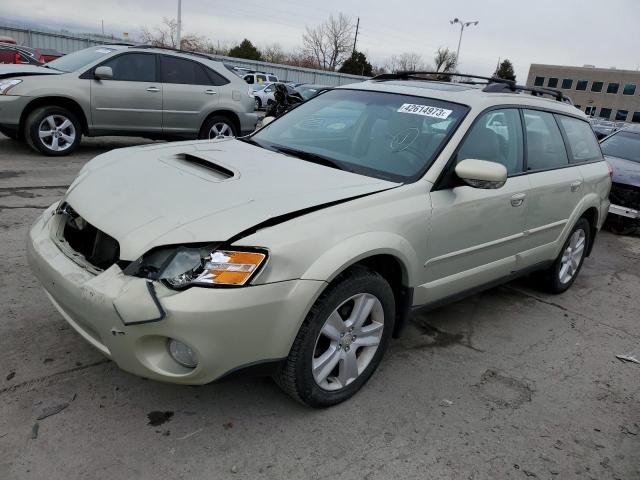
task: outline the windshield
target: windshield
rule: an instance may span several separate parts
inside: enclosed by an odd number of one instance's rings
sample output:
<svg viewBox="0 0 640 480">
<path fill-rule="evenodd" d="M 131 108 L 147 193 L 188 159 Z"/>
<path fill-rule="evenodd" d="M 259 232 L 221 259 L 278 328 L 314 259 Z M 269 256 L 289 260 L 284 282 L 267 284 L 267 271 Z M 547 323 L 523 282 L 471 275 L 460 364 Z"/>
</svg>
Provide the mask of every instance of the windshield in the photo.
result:
<svg viewBox="0 0 640 480">
<path fill-rule="evenodd" d="M 609 137 L 601 143 L 601 148 L 604 155 L 625 159 L 640 163 L 640 134 L 621 131 Z"/>
<path fill-rule="evenodd" d="M 65 72 L 72 72 L 78 70 L 115 51 L 117 49 L 99 46 L 97 47 L 91 47 L 63 56 L 46 64 L 50 67 Z"/>
<path fill-rule="evenodd" d="M 408 180 L 420 173 L 431 163 L 467 112 L 467 107 L 434 99 L 379 92 L 339 89 L 324 93 L 301 105 L 253 135 L 251 139 L 258 145 L 276 150 L 284 147 L 289 153 L 294 150 L 323 157 L 344 169 L 371 176 L 399 181 Z"/>
</svg>

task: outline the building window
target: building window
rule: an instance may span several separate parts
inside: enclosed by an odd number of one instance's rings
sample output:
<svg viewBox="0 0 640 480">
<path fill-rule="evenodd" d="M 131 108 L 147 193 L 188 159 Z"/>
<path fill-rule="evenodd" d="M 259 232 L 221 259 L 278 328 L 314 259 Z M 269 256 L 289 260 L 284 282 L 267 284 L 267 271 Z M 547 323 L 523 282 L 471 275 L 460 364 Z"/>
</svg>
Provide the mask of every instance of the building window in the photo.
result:
<svg viewBox="0 0 640 480">
<path fill-rule="evenodd" d="M 606 93 L 615 94 L 617 94 L 619 89 L 619 83 L 609 83 L 607 87 L 607 89 Z"/>
<path fill-rule="evenodd" d="M 571 79 L 563 79 L 561 86 L 561 88 L 566 89 L 571 89 L 573 84 L 573 80 Z"/>
<path fill-rule="evenodd" d="M 601 108 L 599 117 L 604 118 L 608 120 L 610 118 L 612 111 L 612 109 L 610 108 Z"/>
<path fill-rule="evenodd" d="M 576 84 L 576 90 L 580 90 L 585 91 L 587 88 L 588 81 L 586 80 L 578 80 Z"/>
<path fill-rule="evenodd" d="M 593 81 L 591 89 L 591 91 L 596 92 L 601 92 L 603 87 L 603 82 L 601 81 Z"/>
<path fill-rule="evenodd" d="M 585 110 L 586 115 L 592 116 L 595 115 L 596 109 L 596 107 L 594 106 L 587 106 Z"/>
<path fill-rule="evenodd" d="M 626 84 L 624 85 L 623 94 L 626 95 L 633 95 L 635 94 L 636 86 L 635 84 Z"/>
<path fill-rule="evenodd" d="M 616 114 L 616 116 L 615 120 L 618 121 L 626 121 L 628 115 L 628 111 L 626 110 L 618 110 Z"/>
<path fill-rule="evenodd" d="M 636 123 L 640 123 L 640 112 L 635 112 L 633 113 L 632 122 Z"/>
<path fill-rule="evenodd" d="M 534 82 L 534 86 L 543 86 L 544 84 L 544 77 L 536 76 Z"/>
<path fill-rule="evenodd" d="M 553 77 L 548 79 L 548 83 L 547 86 L 551 88 L 556 88 L 558 84 L 558 78 L 553 78 Z"/>
</svg>

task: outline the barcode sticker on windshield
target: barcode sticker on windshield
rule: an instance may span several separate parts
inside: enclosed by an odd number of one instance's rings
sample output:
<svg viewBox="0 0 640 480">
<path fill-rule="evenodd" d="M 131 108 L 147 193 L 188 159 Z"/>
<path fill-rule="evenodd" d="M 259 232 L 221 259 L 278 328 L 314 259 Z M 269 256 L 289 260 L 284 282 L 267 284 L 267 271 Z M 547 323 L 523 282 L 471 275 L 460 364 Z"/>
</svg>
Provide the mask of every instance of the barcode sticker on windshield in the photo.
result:
<svg viewBox="0 0 640 480">
<path fill-rule="evenodd" d="M 452 112 L 452 110 L 445 109 L 426 105 L 412 104 L 402 104 L 402 106 L 397 110 L 398 112 L 414 114 L 442 119 L 446 119 Z"/>
</svg>

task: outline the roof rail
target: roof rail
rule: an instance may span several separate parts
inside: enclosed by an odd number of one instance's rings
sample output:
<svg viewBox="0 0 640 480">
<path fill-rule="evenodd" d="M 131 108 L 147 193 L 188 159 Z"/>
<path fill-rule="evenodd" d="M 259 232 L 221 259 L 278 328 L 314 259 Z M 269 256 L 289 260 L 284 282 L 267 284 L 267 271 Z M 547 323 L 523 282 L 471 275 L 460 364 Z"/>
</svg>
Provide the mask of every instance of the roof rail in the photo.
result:
<svg viewBox="0 0 640 480">
<path fill-rule="evenodd" d="M 172 51 L 178 53 L 189 55 L 197 56 L 203 58 L 209 59 L 210 60 L 214 60 L 210 55 L 203 53 L 196 52 L 184 50 L 170 47 L 158 46 L 150 44 L 140 44 L 138 45 L 129 45 L 133 48 L 150 49 L 156 49 Z"/>
<path fill-rule="evenodd" d="M 478 79 L 483 81 L 462 80 L 456 83 L 479 85 L 487 85 L 483 89 L 484 92 L 498 93 L 516 93 L 526 91 L 535 96 L 539 96 L 548 95 L 553 97 L 558 101 L 573 104 L 569 97 L 567 97 L 559 90 L 546 87 L 530 87 L 518 84 L 514 81 L 493 76 L 491 77 L 467 74 L 446 72 L 420 71 L 400 71 L 392 73 L 387 73 L 376 76 L 371 79 L 375 81 L 400 80 L 442 81 L 442 77 L 461 77 L 471 79 Z M 436 78 L 429 78 L 425 76 L 431 76 Z"/>
</svg>

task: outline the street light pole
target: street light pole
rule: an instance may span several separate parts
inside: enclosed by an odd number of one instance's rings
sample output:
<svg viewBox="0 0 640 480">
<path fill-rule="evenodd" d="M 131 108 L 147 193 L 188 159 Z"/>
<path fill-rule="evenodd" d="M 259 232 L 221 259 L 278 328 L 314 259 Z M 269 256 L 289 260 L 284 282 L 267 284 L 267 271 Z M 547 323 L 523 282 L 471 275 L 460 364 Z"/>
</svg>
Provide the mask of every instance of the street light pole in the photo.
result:
<svg viewBox="0 0 640 480">
<path fill-rule="evenodd" d="M 176 36 L 176 40 L 177 48 L 180 49 L 181 47 L 181 0 L 178 0 L 178 10 L 177 19 Z"/>
<path fill-rule="evenodd" d="M 460 34 L 459 39 L 456 56 L 456 68 L 459 63 L 459 56 L 461 43 L 463 32 L 465 27 L 474 26 L 478 25 L 479 21 L 475 21 L 467 22 L 461 20 L 457 18 L 452 19 L 454 20 L 450 20 L 450 24 L 460 24 Z"/>
</svg>

